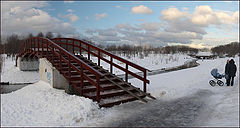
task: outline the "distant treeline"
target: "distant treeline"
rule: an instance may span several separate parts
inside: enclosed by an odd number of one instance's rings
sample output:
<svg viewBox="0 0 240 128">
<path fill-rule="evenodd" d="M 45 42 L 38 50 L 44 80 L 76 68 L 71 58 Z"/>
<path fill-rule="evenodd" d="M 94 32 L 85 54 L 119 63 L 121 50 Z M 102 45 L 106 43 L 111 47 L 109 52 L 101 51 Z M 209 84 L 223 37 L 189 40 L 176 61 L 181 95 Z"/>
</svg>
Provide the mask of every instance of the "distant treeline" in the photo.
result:
<svg viewBox="0 0 240 128">
<path fill-rule="evenodd" d="M 240 50 L 240 46 L 239 42 L 232 42 L 232 43 L 224 45 L 217 46 L 211 49 L 212 53 L 216 54 L 220 56 L 226 55 L 229 56 L 234 56 L 238 54 L 239 54 Z"/>
<path fill-rule="evenodd" d="M 122 51 L 127 53 L 138 52 L 149 52 L 151 51 L 156 54 L 160 53 L 162 54 L 166 54 L 183 53 L 190 53 L 194 54 L 198 53 L 199 49 L 193 48 L 187 46 L 179 45 L 172 46 L 158 47 L 157 48 L 155 47 L 138 46 L 127 45 L 125 44 L 123 45 L 118 46 L 114 45 L 107 46 L 106 45 L 105 50 L 110 51 Z"/>
<path fill-rule="evenodd" d="M 25 39 L 35 37 L 43 37 L 50 38 L 48 39 L 54 38 L 54 34 L 51 32 L 47 32 L 45 35 L 41 32 L 39 32 L 36 36 L 32 36 L 34 35 L 30 33 L 29 35 L 24 37 L 22 35 L 22 37 L 15 34 L 12 35 L 7 37 L 4 41 L 1 38 L 0 47 L 0 54 L 4 53 L 10 55 L 15 55 L 18 51 L 19 47 L 21 46 Z M 61 35 L 59 34 L 55 37 L 61 37 Z"/>
<path fill-rule="evenodd" d="M 194 54 L 198 53 L 200 49 L 192 48 L 187 46 L 179 45 L 160 47 L 142 46 L 137 46 L 127 45 L 127 44 L 116 46 L 118 45 L 109 45 L 107 46 L 99 45 L 90 41 L 85 40 L 83 40 L 88 42 L 104 49 L 108 51 L 115 52 L 122 52 L 125 54 L 140 54 L 142 53 L 147 54 L 151 53 L 158 54 L 166 54 L 183 53 Z M 10 55 L 15 55 L 18 51 L 19 47 L 21 46 L 25 39 L 33 37 L 45 37 L 50 39 L 53 38 L 57 37 L 58 38 L 62 37 L 61 34 L 56 35 L 55 37 L 52 32 L 48 32 L 44 35 L 41 31 L 38 34 L 34 36 L 31 32 L 28 36 L 22 37 L 19 36 L 14 34 L 10 36 L 8 36 L 3 43 L 1 39 L 0 46 L 0 54 L 4 53 Z M 239 42 L 233 42 L 233 43 L 225 45 L 221 45 L 213 48 L 211 49 L 212 53 L 219 55 L 227 54 L 231 56 L 236 54 L 239 53 Z"/>
<path fill-rule="evenodd" d="M 149 46 L 150 47 L 144 46 L 134 46 L 125 44 L 120 46 L 112 45 L 107 46 L 99 45 L 90 41 L 84 40 L 85 41 L 89 42 L 87 43 L 95 44 L 95 45 L 104 49 L 108 51 L 119 51 L 123 52 L 127 54 L 136 54 L 144 52 L 145 55 L 145 53 L 147 54 L 151 52 L 155 53 L 156 54 L 160 53 L 164 54 L 177 53 L 196 53 L 200 50 L 199 49 L 193 48 L 187 46 L 177 45 L 179 46 L 175 46 L 157 47 L 157 48 Z M 10 36 L 7 37 L 5 41 L 0 43 L 0 53 L 5 53 L 9 55 L 15 55 L 18 51 L 19 47 L 21 46 L 25 39 L 33 37 L 44 37 L 51 39 L 52 38 L 59 37 L 57 38 L 62 37 L 60 33 L 56 36 L 51 32 L 47 32 L 45 35 L 41 32 L 40 32 L 35 36 L 30 33 L 28 36 L 22 37 L 19 36 L 14 34 Z"/>
</svg>

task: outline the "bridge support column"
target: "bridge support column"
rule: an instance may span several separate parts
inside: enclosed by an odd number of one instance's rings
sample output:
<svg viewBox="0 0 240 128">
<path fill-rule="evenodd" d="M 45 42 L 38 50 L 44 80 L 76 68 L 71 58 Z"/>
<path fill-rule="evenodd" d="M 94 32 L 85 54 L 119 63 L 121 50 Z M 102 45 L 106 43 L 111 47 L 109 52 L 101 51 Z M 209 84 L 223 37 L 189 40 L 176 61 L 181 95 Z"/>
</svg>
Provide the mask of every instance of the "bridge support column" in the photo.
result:
<svg viewBox="0 0 240 128">
<path fill-rule="evenodd" d="M 36 58 L 28 58 L 30 59 L 26 58 L 18 57 L 17 64 L 17 65 L 21 71 L 35 71 L 39 70 L 39 60 Z"/>
<path fill-rule="evenodd" d="M 46 58 L 41 58 L 40 61 L 39 69 L 40 75 L 40 79 L 44 81 L 49 83 L 53 88 L 62 89 L 66 90 L 67 89 L 69 88 L 69 83 L 61 73 L 60 75 L 60 72 L 54 67 L 52 65 Z"/>
</svg>

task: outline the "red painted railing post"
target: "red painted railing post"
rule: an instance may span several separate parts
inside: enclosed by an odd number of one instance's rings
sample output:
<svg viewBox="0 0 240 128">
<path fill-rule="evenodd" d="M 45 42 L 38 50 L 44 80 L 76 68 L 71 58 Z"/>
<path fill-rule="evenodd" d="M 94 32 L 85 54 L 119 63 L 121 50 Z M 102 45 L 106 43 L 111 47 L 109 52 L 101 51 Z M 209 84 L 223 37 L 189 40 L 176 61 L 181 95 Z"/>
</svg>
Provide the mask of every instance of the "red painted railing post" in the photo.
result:
<svg viewBox="0 0 240 128">
<path fill-rule="evenodd" d="M 61 73 L 62 67 L 62 54 L 60 49 L 59 51 L 60 57 L 59 62 L 60 60 L 59 64 L 59 68 Z"/>
<path fill-rule="evenodd" d="M 80 80 L 80 95 L 83 95 L 83 91 L 84 83 L 83 79 L 84 81 L 83 74 L 83 68 L 82 64 L 80 64 L 81 68 L 80 66 L 81 70 L 81 74 L 79 75 L 81 75 Z"/>
<path fill-rule="evenodd" d="M 126 68 L 125 77 L 125 81 L 128 82 L 128 64 L 126 62 Z"/>
<path fill-rule="evenodd" d="M 35 45 L 36 47 L 35 43 L 36 41 L 34 39 L 34 52 L 35 50 Z"/>
<path fill-rule="evenodd" d="M 100 66 L 100 50 L 98 50 L 98 66 Z"/>
<path fill-rule="evenodd" d="M 81 41 L 79 45 L 80 49 L 79 47 L 80 56 L 82 54 L 82 50 L 81 43 L 82 45 Z"/>
<path fill-rule="evenodd" d="M 88 50 L 87 48 L 88 52 L 88 60 L 90 60 L 90 46 L 88 44 Z"/>
<path fill-rule="evenodd" d="M 74 49 L 74 40 L 72 40 L 72 52 L 75 56 Z"/>
<path fill-rule="evenodd" d="M 44 44 L 43 46 L 44 41 L 42 39 L 42 53 L 44 50 Z"/>
<path fill-rule="evenodd" d="M 110 72 L 112 75 L 113 71 L 113 67 L 112 62 L 113 64 L 113 59 L 111 55 L 110 58 Z"/>
<path fill-rule="evenodd" d="M 96 79 L 97 77 L 96 81 L 97 85 L 97 89 L 96 94 L 97 92 L 96 97 L 96 101 L 99 102 L 100 102 L 100 84 L 99 86 L 100 82 L 100 78 L 97 74 Z"/>
<path fill-rule="evenodd" d="M 33 43 L 31 38 L 30 49 L 32 49 L 32 45 Z"/>
<path fill-rule="evenodd" d="M 68 48 L 68 40 L 64 40 L 67 42 L 65 42 L 66 50 L 69 51 Z"/>
<path fill-rule="evenodd" d="M 62 48 L 61 39 L 55 41 L 58 43 L 59 43 L 59 44 Z"/>
<path fill-rule="evenodd" d="M 54 47 L 52 45 L 52 62 L 54 66 L 54 53 L 53 55 L 54 51 Z"/>
<path fill-rule="evenodd" d="M 43 57 L 43 55 L 44 49 L 43 51 L 44 47 L 43 49 L 44 45 L 43 47 L 44 40 L 41 40 L 41 45 L 42 49 L 41 53 L 41 57 Z M 39 40 L 39 39 L 38 38 L 38 40 Z"/>
<path fill-rule="evenodd" d="M 49 52 L 48 54 L 49 51 L 48 50 L 48 42 L 47 44 L 47 53 L 46 54 L 48 59 Z"/>
<path fill-rule="evenodd" d="M 146 75 L 146 70 L 144 70 L 144 80 L 143 87 L 144 85 L 143 89 L 144 87 L 144 92 L 146 92 L 146 77 L 147 73 Z"/>
<path fill-rule="evenodd" d="M 71 71 L 70 62 L 71 64 L 70 53 L 68 56 L 68 72 L 69 74 L 68 75 L 70 80 L 71 75 Z"/>
<path fill-rule="evenodd" d="M 38 41 L 38 53 L 39 51 L 39 39 Z"/>
</svg>

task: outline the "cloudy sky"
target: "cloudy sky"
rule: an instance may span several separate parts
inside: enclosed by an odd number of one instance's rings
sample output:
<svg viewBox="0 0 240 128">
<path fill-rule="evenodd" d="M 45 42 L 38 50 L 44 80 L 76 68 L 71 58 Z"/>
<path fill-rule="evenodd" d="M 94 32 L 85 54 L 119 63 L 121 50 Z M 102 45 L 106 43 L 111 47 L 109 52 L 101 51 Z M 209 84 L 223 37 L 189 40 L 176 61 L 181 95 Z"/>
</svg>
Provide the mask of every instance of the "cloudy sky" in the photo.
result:
<svg viewBox="0 0 240 128">
<path fill-rule="evenodd" d="M 31 1 L 25 2 L 10 2 L 4 1 L 2 4 L 1 18 L 2 34 L 5 35 L 15 34 L 24 35 L 31 33 L 35 34 L 39 32 L 46 32 L 50 31 L 54 33 L 59 33 L 64 36 L 86 38 L 95 42 L 105 44 L 113 44 L 126 43 L 135 45 L 150 44 L 156 46 L 161 46 L 179 44 L 183 44 L 199 48 L 219 45 L 228 43 L 239 40 L 239 3 L 230 1 L 222 2 L 218 1 L 214 2 L 198 2 L 190 1 L 192 2 L 174 1 L 175 2 L 166 1 L 142 2 L 144 1 L 132 2 L 113 1 L 107 2 L 100 1 L 98 2 L 64 1 L 59 1 L 35 2 Z"/>
</svg>

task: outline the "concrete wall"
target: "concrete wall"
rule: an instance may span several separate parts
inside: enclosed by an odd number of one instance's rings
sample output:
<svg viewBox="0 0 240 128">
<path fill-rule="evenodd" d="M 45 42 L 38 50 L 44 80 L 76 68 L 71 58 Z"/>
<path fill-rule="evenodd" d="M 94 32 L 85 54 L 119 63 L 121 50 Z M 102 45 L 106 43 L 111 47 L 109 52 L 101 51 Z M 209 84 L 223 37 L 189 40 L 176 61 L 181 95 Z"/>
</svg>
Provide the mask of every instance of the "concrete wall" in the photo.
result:
<svg viewBox="0 0 240 128">
<path fill-rule="evenodd" d="M 49 83 L 53 88 L 64 89 L 66 90 L 68 88 L 69 84 L 69 83 L 64 77 L 62 74 L 60 74 L 58 70 L 52 66 L 52 65 L 46 58 L 42 58 L 38 61 L 40 61 L 39 69 L 40 75 L 40 79 L 44 81 Z"/>
<path fill-rule="evenodd" d="M 29 58 L 31 59 L 23 58 L 19 57 L 17 61 L 17 65 L 21 71 L 35 71 L 39 70 L 39 60 L 36 58 Z"/>
</svg>

